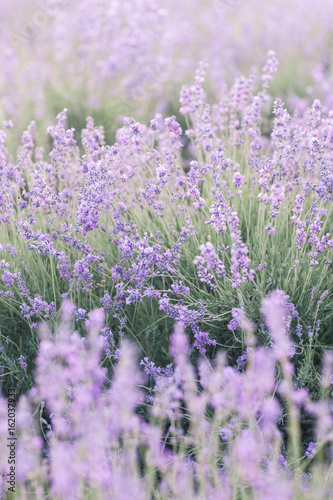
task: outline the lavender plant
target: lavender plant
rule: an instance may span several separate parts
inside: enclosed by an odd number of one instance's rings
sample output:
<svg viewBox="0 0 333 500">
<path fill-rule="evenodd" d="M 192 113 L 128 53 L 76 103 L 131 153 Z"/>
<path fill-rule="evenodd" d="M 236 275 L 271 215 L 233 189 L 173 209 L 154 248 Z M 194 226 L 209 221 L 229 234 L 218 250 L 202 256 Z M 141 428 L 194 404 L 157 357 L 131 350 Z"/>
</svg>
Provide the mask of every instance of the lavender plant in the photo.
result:
<svg viewBox="0 0 333 500">
<path fill-rule="evenodd" d="M 243 318 L 247 316 L 258 325 L 257 336 L 262 345 L 270 345 L 271 340 L 260 311 L 261 300 L 272 288 L 284 289 L 290 314 L 288 327 L 297 346 L 290 353 L 296 367 L 298 386 L 310 388 L 314 397 L 318 393 L 317 374 L 323 349 L 332 342 L 331 259 L 333 240 L 329 232 L 332 219 L 331 116 L 325 113 L 318 99 L 301 115 L 290 116 L 280 99 L 274 100 L 272 130 L 269 139 L 261 130 L 269 125 L 269 85 L 278 66 L 275 54 L 270 51 L 262 75 L 262 89 L 254 93 L 254 77 L 238 79 L 219 103 L 209 106 L 204 90 L 205 64 L 200 65 L 193 85 L 182 87 L 179 104 L 187 127 L 184 131 L 174 117 L 164 118 L 158 113 L 148 127 L 128 117 L 117 132 L 115 145 L 106 145 L 103 128 L 89 118 L 82 134 L 82 154 L 76 142 L 73 129 L 66 129 L 66 109 L 57 116 L 57 124 L 47 129 L 54 143 L 47 160 L 41 147 L 35 145 L 36 130 L 33 122 L 23 136 L 15 161 L 6 149 L 3 141 L 13 125 L 6 122 L 2 131 L 1 214 L 2 254 L 1 269 L 2 359 L 7 381 L 20 380 L 28 387 L 31 382 L 31 370 L 38 343 L 36 328 L 38 321 L 57 320 L 64 297 L 75 303 L 76 321 L 81 332 L 91 322 L 89 310 L 102 306 L 106 315 L 105 338 L 105 361 L 109 369 L 118 356 L 118 342 L 124 332 L 137 342 L 144 358 L 163 369 L 171 361 L 168 351 L 168 333 L 173 321 L 182 321 L 190 335 L 192 360 L 199 354 L 214 354 L 217 345 L 227 347 L 229 362 L 242 366 L 247 356 L 247 347 L 241 330 Z"/>
<path fill-rule="evenodd" d="M 101 364 L 104 340 L 103 330 L 104 312 L 101 308 L 91 312 L 86 339 L 73 329 L 75 305 L 67 300 L 63 303 L 60 323 L 54 334 L 46 324 L 40 327 L 40 342 L 33 387 L 17 402 L 17 465 L 16 490 L 8 498 L 28 498 L 27 494 L 40 498 L 119 498 L 191 498 L 297 498 L 320 499 L 329 498 L 332 493 L 332 356 L 326 353 L 321 378 L 321 400 L 313 403 L 307 389 L 295 389 L 294 370 L 290 358 L 293 342 L 288 332 L 289 314 L 287 295 L 280 290 L 275 290 L 262 300 L 262 309 L 272 342 L 270 347 L 257 347 L 255 339 L 255 325 L 244 316 L 241 324 L 248 348 L 247 366 L 243 373 L 228 365 L 226 355 L 219 352 L 214 360 L 201 357 L 196 367 L 189 361 L 190 343 L 182 321 L 176 324 L 170 339 L 170 351 L 173 361 L 173 369 L 167 372 L 155 371 L 156 384 L 153 401 L 143 418 L 141 410 L 145 400 L 144 390 L 145 378 L 137 363 L 137 350 L 126 340 L 122 341 L 119 358 L 110 380 Z M 304 443 L 301 437 L 299 420 L 301 410 L 314 418 L 313 441 Z M 6 401 L 1 397 L 0 440 L 5 444 L 7 436 Z M 2 498 L 6 499 L 6 477 L 8 466 L 6 454 L 0 453 Z"/>
<path fill-rule="evenodd" d="M 0 129 L 0 498 L 104 499 L 109 498 L 324 499 L 332 497 L 332 349 L 333 344 L 332 277 L 333 126 L 330 53 L 332 46 L 332 2 L 237 0 L 154 1 L 54 0 L 46 2 L 14 0 L 0 5 L 1 30 Z M 8 490 L 7 404 L 1 393 L 16 403 L 16 466 L 15 491 Z"/>
</svg>

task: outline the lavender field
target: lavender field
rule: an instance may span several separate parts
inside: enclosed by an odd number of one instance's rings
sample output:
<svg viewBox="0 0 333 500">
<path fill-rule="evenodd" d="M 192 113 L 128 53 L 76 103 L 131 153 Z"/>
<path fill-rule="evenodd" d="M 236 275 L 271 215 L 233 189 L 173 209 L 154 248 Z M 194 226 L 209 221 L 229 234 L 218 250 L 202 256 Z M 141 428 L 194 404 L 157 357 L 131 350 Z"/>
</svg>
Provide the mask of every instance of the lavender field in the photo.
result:
<svg viewBox="0 0 333 500">
<path fill-rule="evenodd" d="M 329 0 L 246 0 L 154 0 L 15 0 L 0 3 L 0 269 L 0 499 L 14 500 L 251 500 L 333 499 L 333 64 L 333 3 Z"/>
</svg>

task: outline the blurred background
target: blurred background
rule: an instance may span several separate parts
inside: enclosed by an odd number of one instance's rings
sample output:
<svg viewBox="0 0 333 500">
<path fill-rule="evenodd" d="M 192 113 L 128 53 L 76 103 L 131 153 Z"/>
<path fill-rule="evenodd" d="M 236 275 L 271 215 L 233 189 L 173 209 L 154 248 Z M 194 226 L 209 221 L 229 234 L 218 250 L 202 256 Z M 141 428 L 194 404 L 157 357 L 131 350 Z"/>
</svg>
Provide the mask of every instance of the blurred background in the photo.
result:
<svg viewBox="0 0 333 500">
<path fill-rule="evenodd" d="M 79 130 L 84 127 L 86 115 L 92 116 L 98 125 L 104 125 L 107 141 L 112 141 L 121 116 L 131 116 L 146 123 L 155 112 L 178 115 L 178 98 L 181 85 L 190 83 L 201 59 L 209 62 L 206 87 L 209 96 L 215 101 L 224 93 L 224 82 L 229 83 L 241 74 L 256 73 L 264 64 L 268 50 L 274 50 L 281 64 L 271 88 L 271 95 L 282 97 L 289 107 L 301 106 L 318 96 L 326 107 L 332 106 L 332 73 L 331 69 L 333 4 L 331 0 L 213 0 L 13 0 L 0 3 L 0 14 L 2 23 L 0 61 L 0 120 L 13 120 L 15 127 L 11 138 L 16 141 L 32 119 L 36 120 L 37 128 L 44 132 L 47 126 L 64 107 L 68 108 L 69 125 Z"/>
</svg>

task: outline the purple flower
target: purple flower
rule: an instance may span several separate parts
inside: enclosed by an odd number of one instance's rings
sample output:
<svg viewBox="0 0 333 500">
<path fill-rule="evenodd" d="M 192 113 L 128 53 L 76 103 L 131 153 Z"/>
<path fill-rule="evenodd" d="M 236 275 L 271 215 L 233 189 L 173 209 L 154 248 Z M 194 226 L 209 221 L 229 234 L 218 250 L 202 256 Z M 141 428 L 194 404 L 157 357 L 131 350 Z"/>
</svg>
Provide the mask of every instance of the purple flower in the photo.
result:
<svg viewBox="0 0 333 500">
<path fill-rule="evenodd" d="M 194 335 L 195 339 L 193 346 L 197 348 L 201 354 L 205 354 L 206 350 L 206 346 L 211 345 L 216 345 L 216 340 L 213 340 L 209 338 L 209 333 L 200 331 Z"/>
<path fill-rule="evenodd" d="M 282 290 L 275 290 L 269 294 L 269 296 L 262 301 L 262 311 L 266 320 L 266 324 L 268 327 L 273 340 L 276 356 L 279 361 L 289 357 L 292 352 L 292 344 L 288 334 L 288 330 L 290 323 L 290 310 L 288 307 L 288 297 Z"/>
<path fill-rule="evenodd" d="M 242 308 L 233 308 L 231 314 L 232 312 L 232 317 L 233 319 L 229 322 L 228 327 L 229 330 L 233 331 L 237 329 L 240 325 L 242 316 L 243 316 L 244 312 Z"/>
<path fill-rule="evenodd" d="M 263 89 L 267 89 L 269 88 L 269 84 L 272 80 L 274 74 L 277 70 L 279 63 L 277 59 L 274 51 L 270 50 L 267 54 L 267 61 L 264 67 L 263 68 L 262 80 L 263 84 Z"/>
<path fill-rule="evenodd" d="M 25 358 L 22 354 L 18 359 L 18 362 L 21 368 L 21 369 L 25 371 L 27 367 L 27 362 L 26 364 Z"/>
<path fill-rule="evenodd" d="M 86 310 L 81 308 L 79 308 L 75 313 L 76 317 L 76 321 L 79 321 L 85 318 L 86 312 Z"/>
<path fill-rule="evenodd" d="M 305 457 L 309 458 L 313 458 L 315 456 L 316 452 L 316 445 L 315 443 L 311 441 L 308 446 L 304 454 Z"/>
<path fill-rule="evenodd" d="M 233 181 L 235 186 L 238 187 L 246 183 L 245 176 L 244 176 L 238 172 L 236 172 L 233 177 Z"/>
</svg>

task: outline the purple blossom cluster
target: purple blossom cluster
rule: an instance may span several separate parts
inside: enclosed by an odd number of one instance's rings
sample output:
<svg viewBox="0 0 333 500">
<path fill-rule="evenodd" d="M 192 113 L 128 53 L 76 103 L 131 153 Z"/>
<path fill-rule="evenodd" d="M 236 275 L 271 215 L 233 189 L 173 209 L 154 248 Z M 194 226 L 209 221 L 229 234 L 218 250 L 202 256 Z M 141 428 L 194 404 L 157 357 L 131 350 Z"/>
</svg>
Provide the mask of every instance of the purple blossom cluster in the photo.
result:
<svg viewBox="0 0 333 500">
<path fill-rule="evenodd" d="M 333 358 L 330 350 L 332 325 L 333 79 L 331 65 L 333 2 L 329 1 L 296 0 L 285 5 L 283 1 L 163 0 L 49 0 L 14 0 L 0 4 L 1 30 L 0 229 L 0 389 L 16 384 L 15 444 L 17 463 L 14 498 L 88 499 L 282 499 L 303 498 L 325 500 L 333 496 L 332 462 L 333 452 Z M 8 402 L 0 393 L 0 499 L 7 499 L 8 455 Z"/>
<path fill-rule="evenodd" d="M 196 257 L 194 260 L 194 264 L 197 266 L 197 270 L 200 281 L 208 284 L 212 290 L 217 290 L 217 286 L 214 282 L 214 275 L 208 270 L 214 271 L 219 279 L 226 274 L 224 265 L 218 256 L 216 252 L 212 243 L 208 242 L 205 244 L 200 245 L 199 250 L 201 255 Z"/>
<path fill-rule="evenodd" d="M 193 85 L 183 86 L 180 95 L 181 112 L 187 120 L 186 134 L 174 116 L 165 118 L 158 112 L 148 126 L 125 117 L 112 146 L 106 144 L 103 127 L 97 126 L 90 117 L 81 133 L 82 153 L 76 141 L 73 128 L 66 129 L 67 109 L 58 114 L 56 124 L 47 128 L 53 146 L 47 158 L 44 151 L 36 145 L 36 127 L 34 122 L 24 132 L 15 162 L 4 147 L 8 126 L 2 132 L 1 206 L 2 223 L 13 231 L 18 242 L 31 255 L 30 259 L 9 242 L 4 241 L 0 250 L 7 257 L 0 262 L 1 294 L 34 329 L 37 319 L 47 320 L 58 312 L 56 305 L 64 297 L 75 299 L 77 306 L 75 313 L 77 323 L 89 322 L 89 307 L 83 296 L 95 296 L 107 316 L 106 353 L 110 360 L 115 356 L 118 338 L 129 328 L 127 318 L 133 309 L 150 301 L 157 312 L 191 328 L 194 347 L 202 354 L 219 340 L 215 323 L 216 310 L 212 310 L 209 301 L 231 289 L 233 304 L 227 312 L 233 319 L 224 325 L 224 332 L 235 331 L 246 320 L 236 312 L 244 309 L 239 297 L 264 286 L 263 278 L 269 271 L 267 261 L 272 243 L 265 237 L 258 252 L 243 203 L 250 200 L 258 216 L 257 231 L 263 233 L 263 228 L 279 242 L 288 240 L 292 262 L 288 274 L 312 266 L 324 275 L 324 267 L 330 268 L 333 243 L 328 223 L 331 212 L 332 195 L 327 179 L 332 169 L 332 149 L 328 140 L 332 124 L 328 114 L 318 100 L 301 114 L 289 115 L 280 99 L 274 100 L 272 133 L 269 142 L 261 133 L 269 83 L 277 66 L 276 55 L 269 51 L 263 73 L 263 87 L 256 95 L 253 76 L 238 79 L 217 105 L 209 106 L 203 87 L 207 65 L 202 63 L 197 70 Z M 26 262 L 36 258 L 50 263 L 51 280 L 60 280 L 61 297 L 54 291 L 52 300 L 47 300 L 31 281 L 31 270 Z M 296 309 L 290 313 L 296 339 L 302 347 L 306 338 L 303 333 L 311 318 L 300 319 Z M 183 273 L 184 260 L 198 248 L 201 255 L 194 254 L 190 274 Z M 208 294 L 199 298 L 193 275 L 207 285 Z M 310 335 L 317 337 L 321 327 L 321 317 L 316 317 Z M 203 223 L 207 225 L 208 235 L 202 238 Z M 244 155 L 244 160 L 237 162 L 237 153 Z M 231 145 L 236 153 L 227 157 Z M 317 305 L 310 303 L 315 315 Z M 198 235 L 206 242 L 199 245 Z M 214 335 L 206 324 L 214 326 Z M 316 146 L 309 138 L 316 137 Z"/>
</svg>

